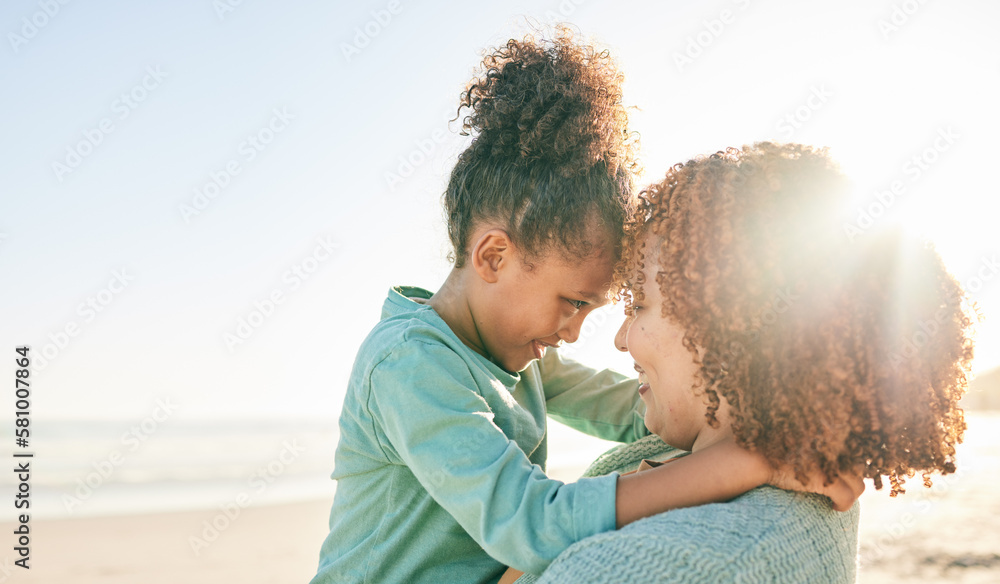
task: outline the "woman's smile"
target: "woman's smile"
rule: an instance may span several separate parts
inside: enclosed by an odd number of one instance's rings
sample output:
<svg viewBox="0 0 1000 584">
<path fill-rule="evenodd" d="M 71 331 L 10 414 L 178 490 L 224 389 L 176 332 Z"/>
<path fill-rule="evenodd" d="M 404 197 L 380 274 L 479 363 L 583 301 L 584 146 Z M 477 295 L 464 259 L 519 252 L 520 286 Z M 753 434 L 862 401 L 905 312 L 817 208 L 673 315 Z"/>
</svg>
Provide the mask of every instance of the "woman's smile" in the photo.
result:
<svg viewBox="0 0 1000 584">
<path fill-rule="evenodd" d="M 649 391 L 650 387 L 647 376 L 641 367 L 636 363 L 634 366 L 634 368 L 638 374 L 638 381 L 640 384 L 637 391 L 641 397 L 644 394 Z"/>
</svg>

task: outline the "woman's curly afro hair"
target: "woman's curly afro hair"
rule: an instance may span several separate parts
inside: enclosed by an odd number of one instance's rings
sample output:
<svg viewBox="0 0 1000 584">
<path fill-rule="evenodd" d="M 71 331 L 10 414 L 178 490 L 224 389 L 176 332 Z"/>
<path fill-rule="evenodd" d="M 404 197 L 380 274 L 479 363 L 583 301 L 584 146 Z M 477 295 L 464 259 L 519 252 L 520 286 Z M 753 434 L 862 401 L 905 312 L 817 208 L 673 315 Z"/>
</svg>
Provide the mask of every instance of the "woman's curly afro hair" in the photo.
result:
<svg viewBox="0 0 1000 584">
<path fill-rule="evenodd" d="M 473 229 L 485 221 L 502 225 L 527 258 L 558 248 L 567 257 L 585 258 L 602 242 L 618 245 L 631 198 L 637 138 L 627 131 L 627 112 L 622 102 L 622 77 L 608 53 L 576 42 L 569 28 L 559 27 L 553 40 L 513 39 L 484 56 L 481 73 L 470 82 L 462 94 L 458 114 L 468 110 L 463 120 L 463 134 L 474 136 L 471 145 L 460 155 L 443 198 L 456 268 L 463 265 Z"/>
<path fill-rule="evenodd" d="M 837 473 L 859 470 L 881 488 L 883 475 L 888 476 L 893 496 L 903 491 L 904 479 L 919 471 L 928 487 L 932 471 L 955 472 L 955 449 L 966 427 L 958 401 L 965 391 L 972 352 L 970 309 L 963 291 L 930 245 L 903 237 L 898 231 L 880 230 L 850 240 L 841 228 L 848 183 L 823 148 L 764 142 L 674 165 L 663 181 L 644 190 L 628 226 L 622 261 L 615 272 L 620 292 L 629 303 L 642 298 L 644 259 L 655 251 L 658 267 L 654 277 L 663 295 L 662 315 L 685 329 L 685 344 L 701 367 L 697 387 L 705 396 L 708 422 L 715 426 L 721 396 L 729 403 L 735 440 L 742 446 L 762 453 L 772 464 L 788 464 L 800 479 L 817 469 L 831 481 Z"/>
</svg>

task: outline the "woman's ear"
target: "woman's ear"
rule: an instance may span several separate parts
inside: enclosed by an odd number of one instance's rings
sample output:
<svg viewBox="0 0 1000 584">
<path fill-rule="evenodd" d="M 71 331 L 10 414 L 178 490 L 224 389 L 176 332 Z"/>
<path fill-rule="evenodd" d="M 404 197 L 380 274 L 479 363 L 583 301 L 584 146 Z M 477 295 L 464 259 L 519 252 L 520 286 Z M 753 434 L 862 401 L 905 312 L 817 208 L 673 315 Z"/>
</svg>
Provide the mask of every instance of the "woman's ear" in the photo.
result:
<svg viewBox="0 0 1000 584">
<path fill-rule="evenodd" d="M 476 242 L 471 251 L 471 261 L 473 269 L 486 283 L 495 283 L 499 278 L 500 272 L 512 261 L 514 248 L 509 236 L 506 231 L 499 229 L 490 229 L 482 234 Z"/>
</svg>

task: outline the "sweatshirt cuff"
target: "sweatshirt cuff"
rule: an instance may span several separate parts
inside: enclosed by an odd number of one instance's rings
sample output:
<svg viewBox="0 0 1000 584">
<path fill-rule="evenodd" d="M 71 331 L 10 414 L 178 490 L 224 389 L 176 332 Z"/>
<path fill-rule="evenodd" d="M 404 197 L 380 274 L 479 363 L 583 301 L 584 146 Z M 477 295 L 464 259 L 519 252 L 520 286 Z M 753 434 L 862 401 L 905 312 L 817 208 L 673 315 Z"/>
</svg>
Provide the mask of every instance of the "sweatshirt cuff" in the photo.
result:
<svg viewBox="0 0 1000 584">
<path fill-rule="evenodd" d="M 616 499 L 618 472 L 613 472 L 609 474 L 597 477 L 587 477 L 579 479 L 575 482 L 578 491 L 574 501 L 574 513 L 575 539 L 579 541 L 594 534 L 615 530 L 616 526 Z"/>
</svg>

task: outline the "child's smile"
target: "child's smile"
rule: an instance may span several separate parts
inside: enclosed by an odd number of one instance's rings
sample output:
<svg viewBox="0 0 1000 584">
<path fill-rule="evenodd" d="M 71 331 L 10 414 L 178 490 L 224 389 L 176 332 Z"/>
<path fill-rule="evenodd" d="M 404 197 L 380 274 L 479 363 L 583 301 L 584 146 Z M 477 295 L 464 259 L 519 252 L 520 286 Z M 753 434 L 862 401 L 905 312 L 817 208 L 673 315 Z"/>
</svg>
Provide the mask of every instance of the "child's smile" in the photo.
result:
<svg viewBox="0 0 1000 584">
<path fill-rule="evenodd" d="M 540 340 L 532 341 L 532 347 L 534 351 L 536 359 L 543 359 L 545 352 L 546 347 L 558 347 L 562 343 L 552 344 L 546 343 Z"/>
</svg>

